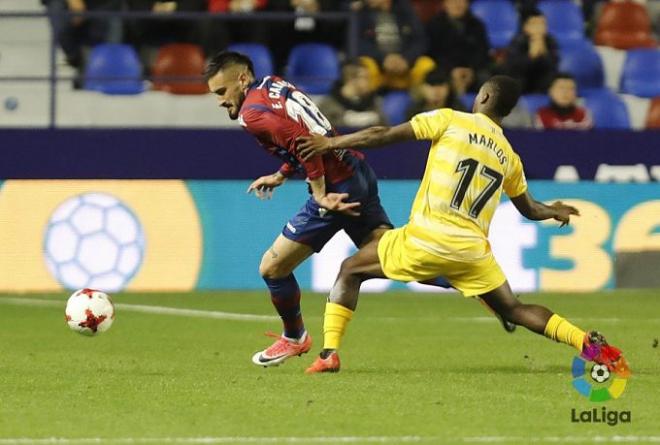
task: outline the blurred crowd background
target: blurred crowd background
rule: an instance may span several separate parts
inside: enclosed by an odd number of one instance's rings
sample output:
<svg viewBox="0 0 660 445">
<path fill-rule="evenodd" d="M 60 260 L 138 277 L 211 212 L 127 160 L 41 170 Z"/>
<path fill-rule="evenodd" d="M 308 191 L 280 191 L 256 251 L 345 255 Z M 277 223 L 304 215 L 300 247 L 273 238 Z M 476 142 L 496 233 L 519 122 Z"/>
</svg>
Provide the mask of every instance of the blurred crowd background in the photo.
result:
<svg viewBox="0 0 660 445">
<path fill-rule="evenodd" d="M 631 128 L 631 114 L 642 113 L 645 128 L 660 127 L 660 51 L 657 45 L 657 33 L 660 22 L 660 1 L 538 0 L 191 0 L 165 1 L 141 0 L 42 0 L 58 44 L 65 56 L 66 63 L 75 70 L 74 87 L 111 94 L 139 94 L 151 88 L 176 94 L 205 94 L 206 87 L 199 76 L 207 57 L 217 51 L 230 48 L 252 56 L 258 76 L 281 74 L 308 93 L 318 97 L 321 108 L 337 126 L 359 127 L 381 123 L 396 124 L 419 112 L 440 107 L 468 110 L 481 83 L 493 74 L 508 74 L 521 80 L 525 96 L 505 123 L 508 127 L 554 129 Z M 76 14 L 74 13 L 117 13 L 142 12 L 138 19 L 129 15 L 107 16 Z"/>
</svg>

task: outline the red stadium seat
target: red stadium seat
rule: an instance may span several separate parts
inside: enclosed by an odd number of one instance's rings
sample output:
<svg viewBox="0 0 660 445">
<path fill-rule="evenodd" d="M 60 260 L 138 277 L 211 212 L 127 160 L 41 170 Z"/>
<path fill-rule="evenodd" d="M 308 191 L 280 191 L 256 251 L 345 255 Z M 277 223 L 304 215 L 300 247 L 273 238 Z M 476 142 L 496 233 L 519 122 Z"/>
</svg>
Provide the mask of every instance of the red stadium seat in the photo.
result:
<svg viewBox="0 0 660 445">
<path fill-rule="evenodd" d="M 420 20 L 424 23 L 428 22 L 431 18 L 438 14 L 443 8 L 443 2 L 438 0 L 413 0 L 412 4 L 417 15 Z"/>
<path fill-rule="evenodd" d="M 660 96 L 654 98 L 651 103 L 648 113 L 646 123 L 646 128 L 651 129 L 660 129 Z"/>
<path fill-rule="evenodd" d="M 169 44 L 160 48 L 155 62 L 152 68 L 152 73 L 154 85 L 154 89 L 168 92 L 174 94 L 204 94 L 209 91 L 202 77 L 202 73 L 204 69 L 205 59 L 201 47 L 191 44 Z"/>
<path fill-rule="evenodd" d="M 656 43 L 652 35 L 651 26 L 651 22 L 647 11 L 643 5 L 632 1 L 625 1 L 623 2 L 610 2 L 605 5 L 598 22 L 594 40 L 596 45 L 600 45 L 612 47 L 620 49 L 627 49 L 649 47 L 653 47 Z"/>
</svg>

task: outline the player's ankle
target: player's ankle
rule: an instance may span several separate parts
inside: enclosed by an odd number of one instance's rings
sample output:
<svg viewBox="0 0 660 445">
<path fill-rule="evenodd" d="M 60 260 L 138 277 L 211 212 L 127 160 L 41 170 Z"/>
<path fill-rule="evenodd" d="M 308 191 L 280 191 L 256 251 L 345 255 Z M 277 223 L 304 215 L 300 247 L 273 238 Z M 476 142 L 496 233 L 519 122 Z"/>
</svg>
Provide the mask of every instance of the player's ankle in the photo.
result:
<svg viewBox="0 0 660 445">
<path fill-rule="evenodd" d="M 324 348 L 320 353 L 319 355 L 322 359 L 326 359 L 327 358 L 334 352 L 337 350 L 333 349 Z"/>
</svg>

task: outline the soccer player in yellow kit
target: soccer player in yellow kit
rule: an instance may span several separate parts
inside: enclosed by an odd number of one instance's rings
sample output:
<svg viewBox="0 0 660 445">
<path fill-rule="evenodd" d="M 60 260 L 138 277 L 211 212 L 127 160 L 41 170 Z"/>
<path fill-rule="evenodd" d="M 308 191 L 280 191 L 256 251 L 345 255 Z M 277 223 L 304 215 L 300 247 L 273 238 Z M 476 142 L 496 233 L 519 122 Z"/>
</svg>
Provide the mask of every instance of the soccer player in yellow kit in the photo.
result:
<svg viewBox="0 0 660 445">
<path fill-rule="evenodd" d="M 501 121 L 517 103 L 521 92 L 518 82 L 508 76 L 494 76 L 483 85 L 474 101 L 472 114 L 447 109 L 440 109 L 414 116 L 409 122 L 393 127 L 373 127 L 351 134 L 329 138 L 315 135 L 299 138 L 298 151 L 303 158 L 346 147 L 366 148 L 415 139 L 432 141 L 424 175 L 412 207 L 409 222 L 403 227 L 389 230 L 344 261 L 327 302 L 324 319 L 324 349 L 306 373 L 336 372 L 341 368 L 337 348 L 356 307 L 361 282 L 371 278 L 388 278 L 406 282 L 415 281 L 423 282 L 442 276 L 466 297 L 479 297 L 502 318 L 559 342 L 574 346 L 585 359 L 607 365 L 612 371 L 628 375 L 629 370 L 620 350 L 607 344 L 604 337 L 596 331 L 585 332 L 543 306 L 522 303 L 514 296 L 504 275 L 493 255 L 487 238 L 490 223 L 504 190 L 521 214 L 532 220 L 554 219 L 565 225 L 569 223 L 571 215 L 579 215 L 578 210 L 559 201 L 549 205 L 536 201 L 529 194 L 521 160 L 502 133 Z"/>
</svg>

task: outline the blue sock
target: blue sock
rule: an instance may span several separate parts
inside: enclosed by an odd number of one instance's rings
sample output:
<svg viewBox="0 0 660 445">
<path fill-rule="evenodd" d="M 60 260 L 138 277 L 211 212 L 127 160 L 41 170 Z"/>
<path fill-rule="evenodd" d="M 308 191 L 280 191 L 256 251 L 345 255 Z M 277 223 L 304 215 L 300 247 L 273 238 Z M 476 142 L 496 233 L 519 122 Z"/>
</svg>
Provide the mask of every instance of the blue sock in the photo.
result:
<svg viewBox="0 0 660 445">
<path fill-rule="evenodd" d="M 301 296 L 299 286 L 293 274 L 283 278 L 272 279 L 263 277 L 270 291 L 272 302 L 283 322 L 284 328 L 284 335 L 289 338 L 297 339 L 301 337 L 305 331 L 300 305 L 300 300 Z"/>
</svg>

